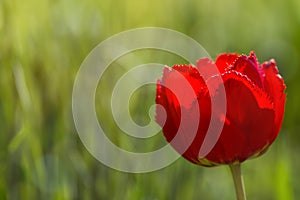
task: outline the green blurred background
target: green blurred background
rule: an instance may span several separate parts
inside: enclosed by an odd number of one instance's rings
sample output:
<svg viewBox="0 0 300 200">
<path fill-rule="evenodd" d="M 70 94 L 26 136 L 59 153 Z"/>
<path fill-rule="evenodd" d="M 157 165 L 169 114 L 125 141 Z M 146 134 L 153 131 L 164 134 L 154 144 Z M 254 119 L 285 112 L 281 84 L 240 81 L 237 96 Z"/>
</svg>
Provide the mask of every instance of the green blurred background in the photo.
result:
<svg viewBox="0 0 300 200">
<path fill-rule="evenodd" d="M 110 169 L 92 157 L 82 144 L 75 129 L 71 110 L 73 82 L 80 65 L 89 52 L 99 43 L 114 34 L 137 27 L 156 26 L 173 29 L 184 33 L 198 41 L 214 59 L 220 52 L 231 52 L 248 53 L 254 49 L 260 62 L 275 58 L 287 86 L 287 100 L 285 118 L 279 137 L 265 155 L 257 159 L 246 161 L 243 166 L 247 194 L 249 199 L 278 199 L 282 200 L 297 199 L 300 195 L 299 127 L 300 123 L 299 95 L 300 35 L 300 1 L 296 0 L 251 1 L 231 0 L 198 0 L 182 1 L 176 0 L 130 1 L 103 0 L 99 1 L 59 0 L 0 0 L 0 174 L 0 199 L 138 199 L 145 200 L 168 199 L 235 199 L 235 194 L 229 169 L 225 166 L 207 169 L 193 165 L 181 158 L 171 165 L 161 170 L 144 174 L 129 174 Z M 170 65 L 181 61 L 179 57 L 163 52 L 147 50 L 122 58 L 111 65 L 118 66 L 109 68 L 99 86 L 96 99 L 97 112 L 105 114 L 106 118 L 99 120 L 113 142 L 126 149 L 144 151 L 152 150 L 165 144 L 162 134 L 158 134 L 147 142 L 138 140 L 131 142 L 116 126 L 108 108 L 110 95 L 115 83 L 122 74 L 135 65 L 150 62 L 156 62 Z M 148 110 L 153 103 L 155 95 L 155 85 L 142 87 L 134 94 L 130 106 L 132 117 L 139 124 L 149 123 Z M 138 146 L 139 142 L 146 145 Z"/>
</svg>

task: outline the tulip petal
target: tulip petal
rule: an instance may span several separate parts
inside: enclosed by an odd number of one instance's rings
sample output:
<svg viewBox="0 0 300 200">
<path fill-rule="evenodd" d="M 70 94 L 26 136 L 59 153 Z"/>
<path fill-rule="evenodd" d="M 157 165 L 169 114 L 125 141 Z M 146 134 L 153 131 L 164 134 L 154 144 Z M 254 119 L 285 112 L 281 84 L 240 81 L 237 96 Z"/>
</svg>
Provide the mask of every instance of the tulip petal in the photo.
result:
<svg viewBox="0 0 300 200">
<path fill-rule="evenodd" d="M 198 127 L 197 134 L 194 136 L 191 132 L 187 130 L 185 133 L 189 139 L 192 138 L 193 140 L 192 144 L 191 144 L 186 152 L 190 152 L 193 156 L 193 157 L 197 162 L 199 164 L 198 156 L 199 152 L 199 150 L 203 142 L 210 123 L 211 115 L 211 100 L 208 92 L 203 92 L 198 98 L 192 105 L 191 109 L 190 109 L 186 119 L 183 119 L 183 122 L 186 123 L 187 127 L 192 127 L 196 125 L 193 123 L 197 123 Z M 198 112 L 200 111 L 200 118 L 199 121 L 192 120 L 195 119 L 199 114 L 199 113 L 195 113 Z M 187 157 L 184 153 L 183 156 L 187 159 L 192 159 Z"/>
<path fill-rule="evenodd" d="M 197 61 L 197 67 L 202 77 L 206 80 L 215 75 L 220 74 L 220 73 L 216 64 L 212 62 L 209 58 L 203 58 L 198 60 Z"/>
<path fill-rule="evenodd" d="M 265 74 L 264 83 L 264 88 L 266 92 L 267 92 L 274 102 L 275 112 L 275 126 L 277 131 L 276 132 L 278 133 L 282 123 L 283 119 L 284 110 L 286 98 L 286 94 L 284 92 L 286 87 L 281 76 L 278 74 L 278 70 L 276 66 L 276 62 L 273 60 L 268 61 L 270 62 L 266 62 L 262 64 L 262 67 Z M 276 138 L 277 134 L 273 136 L 273 140 Z"/>
<path fill-rule="evenodd" d="M 197 159 L 197 154 L 192 154 L 192 151 L 185 151 L 192 142 L 194 137 L 197 133 L 198 121 L 192 120 L 190 119 L 198 119 L 194 116 L 188 117 L 191 113 L 190 110 L 197 100 L 198 95 L 207 88 L 204 81 L 196 68 L 190 65 L 176 65 L 171 68 L 165 67 L 163 73 L 162 79 L 157 81 L 157 88 L 156 103 L 162 105 L 166 111 L 167 117 L 163 116 L 164 113 L 161 107 L 157 106 L 156 111 L 156 120 L 159 125 L 163 127 L 163 132 L 167 140 L 179 153 L 192 162 L 196 163 Z M 190 131 L 191 127 L 194 127 L 194 131 Z M 177 138 L 175 142 L 173 140 L 175 136 Z M 187 91 L 192 91 L 192 95 Z M 200 117 L 200 113 L 196 113 Z M 180 120 L 182 116 L 184 119 Z M 178 129 L 180 125 L 181 130 Z"/>
<path fill-rule="evenodd" d="M 180 102 L 180 105 L 186 107 L 184 108 L 189 108 L 193 102 L 196 98 L 198 93 L 202 90 L 206 88 L 205 82 L 204 81 L 199 72 L 196 68 L 191 65 L 176 65 L 169 69 L 169 68 L 165 67 L 164 69 L 163 76 L 161 82 L 164 86 L 172 90 L 175 95 L 174 97 L 177 97 Z M 174 101 L 174 98 L 173 100 L 170 101 Z M 193 90 L 194 92 L 191 91 Z"/>
<path fill-rule="evenodd" d="M 262 87 L 262 76 L 261 74 L 259 65 L 257 63 L 255 54 L 252 54 L 248 57 L 244 55 L 243 55 L 238 58 L 234 64 L 234 68 L 233 69 L 245 75 L 257 85 L 257 86 Z"/>
<path fill-rule="evenodd" d="M 240 55 L 233 53 L 229 54 L 223 53 L 225 54 L 221 54 L 217 57 L 216 62 L 215 62 L 218 67 L 218 68 L 220 72 L 220 73 L 224 73 L 225 71 L 230 70 L 233 66 L 234 63 L 239 56 Z"/>
<path fill-rule="evenodd" d="M 162 107 L 158 106 L 156 108 L 156 114 L 155 119 L 156 117 L 156 122 L 162 127 L 166 127 L 168 132 L 173 133 L 175 134 L 179 126 L 180 120 L 180 106 L 178 101 L 175 95 L 169 89 L 162 85 L 161 80 L 157 80 L 157 87 L 156 104 L 158 104 L 162 106 Z M 163 106 L 164 110 L 162 110 Z"/>
<path fill-rule="evenodd" d="M 226 90 L 227 104 L 227 111 L 223 129 L 220 137 L 217 143 L 211 152 L 207 155 L 207 159 L 213 162 L 220 163 L 232 163 L 237 161 L 241 162 L 253 155 L 257 153 L 257 150 L 261 150 L 269 141 L 270 136 L 272 135 L 274 131 L 273 124 L 275 112 L 274 111 L 272 102 L 262 89 L 254 85 L 252 81 L 240 73 L 235 71 L 231 71 L 223 74 L 224 84 Z M 213 120 L 219 120 L 222 113 L 214 113 Z"/>
</svg>

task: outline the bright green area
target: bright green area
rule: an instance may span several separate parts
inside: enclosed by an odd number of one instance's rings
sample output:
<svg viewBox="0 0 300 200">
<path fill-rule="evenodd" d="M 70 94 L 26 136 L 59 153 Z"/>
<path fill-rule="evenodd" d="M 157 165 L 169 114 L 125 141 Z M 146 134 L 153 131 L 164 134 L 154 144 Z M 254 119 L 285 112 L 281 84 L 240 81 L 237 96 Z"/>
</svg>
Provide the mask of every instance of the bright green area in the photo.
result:
<svg viewBox="0 0 300 200">
<path fill-rule="evenodd" d="M 284 123 L 280 135 L 266 154 L 258 159 L 247 161 L 243 166 L 248 199 L 273 199 L 282 200 L 297 199 L 300 195 L 300 162 L 299 158 L 300 100 L 299 90 L 300 62 L 300 4 L 298 0 L 251 1 L 229 0 L 201 0 L 181 1 L 177 0 L 127 1 L 103 0 L 99 1 L 43 0 L 0 0 L 0 183 L 0 199 L 129 199 L 149 200 L 166 199 L 234 199 L 234 191 L 229 168 L 219 167 L 209 169 L 193 165 L 182 159 L 161 170 L 145 174 L 130 174 L 116 171 L 105 166 L 92 157 L 80 141 L 74 126 L 71 107 L 73 82 L 80 65 L 89 52 L 99 43 L 114 34 L 133 28 L 149 26 L 157 26 L 177 30 L 195 39 L 214 57 L 223 52 L 232 52 L 247 53 L 253 49 L 261 62 L 274 57 L 287 86 L 287 103 Z M 115 84 L 119 77 L 135 64 L 150 62 L 158 62 L 170 65 L 181 61 L 178 57 L 162 52 L 147 50 L 143 52 L 135 52 L 131 58 L 125 57 L 113 64 L 98 89 L 96 100 L 97 113 L 105 114 L 99 120 L 113 142 L 128 150 L 150 151 L 166 144 L 161 133 L 150 139 L 131 142 L 116 126 L 108 108 L 110 95 Z M 142 124 L 149 122 L 148 109 L 154 103 L 155 85 L 140 88 L 133 96 L 130 105 L 133 119 Z"/>
</svg>

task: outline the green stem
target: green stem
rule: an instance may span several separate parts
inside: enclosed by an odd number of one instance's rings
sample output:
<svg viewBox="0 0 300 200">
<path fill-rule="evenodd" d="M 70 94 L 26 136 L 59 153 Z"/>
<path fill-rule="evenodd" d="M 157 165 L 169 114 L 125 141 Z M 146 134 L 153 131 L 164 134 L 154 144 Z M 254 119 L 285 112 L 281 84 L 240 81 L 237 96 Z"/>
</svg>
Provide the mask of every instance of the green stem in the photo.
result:
<svg viewBox="0 0 300 200">
<path fill-rule="evenodd" d="M 231 170 L 232 175 L 234 182 L 235 188 L 237 199 L 238 200 L 246 200 L 246 196 L 244 184 L 242 175 L 241 171 L 241 167 L 239 162 L 238 164 L 233 164 L 229 165 Z"/>
</svg>

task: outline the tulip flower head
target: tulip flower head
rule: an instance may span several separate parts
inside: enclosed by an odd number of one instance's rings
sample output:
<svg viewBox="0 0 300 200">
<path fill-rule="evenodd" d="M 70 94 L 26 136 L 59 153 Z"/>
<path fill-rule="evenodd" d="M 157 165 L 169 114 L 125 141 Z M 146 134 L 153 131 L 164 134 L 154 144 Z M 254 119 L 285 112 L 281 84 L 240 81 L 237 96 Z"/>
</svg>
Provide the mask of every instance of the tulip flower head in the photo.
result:
<svg viewBox="0 0 300 200">
<path fill-rule="evenodd" d="M 163 133 L 167 141 L 185 158 L 195 164 L 205 166 L 214 166 L 224 164 L 240 163 L 250 158 L 256 157 L 264 153 L 273 142 L 279 133 L 282 124 L 286 99 L 284 82 L 279 73 L 274 59 L 260 64 L 257 60 L 255 53 L 251 52 L 249 56 L 233 54 L 220 54 L 214 62 L 207 58 L 204 58 L 197 61 L 197 66 L 187 65 L 175 65 L 171 68 L 165 67 L 162 76 L 157 82 L 157 86 L 156 103 L 160 105 L 156 111 L 156 120 L 163 130 Z M 224 124 L 217 140 L 208 154 L 203 157 L 199 157 L 199 151 L 206 135 L 209 125 L 212 121 Z M 225 89 L 226 105 L 226 112 L 217 110 L 212 113 L 212 99 L 218 99 L 219 89 L 222 85 Z M 186 140 L 191 136 L 190 127 L 196 124 L 197 126 L 196 131 L 190 143 L 183 151 L 182 146 L 187 145 Z M 187 93 L 184 84 L 179 80 L 179 76 L 183 77 L 192 89 L 194 94 Z M 179 142 L 171 143 L 175 136 L 180 138 Z M 219 73 L 215 75 L 212 69 L 218 67 Z M 209 84 L 213 85 L 213 92 L 207 88 Z M 222 83 L 218 82 L 214 83 L 216 79 L 221 77 Z M 183 122 L 183 127 L 180 132 L 178 130 Z M 164 111 L 160 108 L 164 107 Z M 165 117 L 162 115 L 166 113 Z"/>
</svg>

